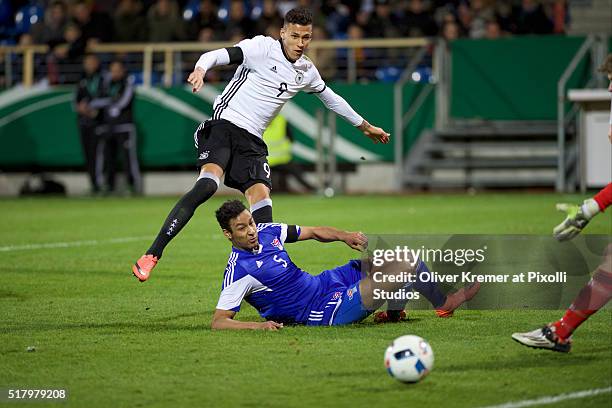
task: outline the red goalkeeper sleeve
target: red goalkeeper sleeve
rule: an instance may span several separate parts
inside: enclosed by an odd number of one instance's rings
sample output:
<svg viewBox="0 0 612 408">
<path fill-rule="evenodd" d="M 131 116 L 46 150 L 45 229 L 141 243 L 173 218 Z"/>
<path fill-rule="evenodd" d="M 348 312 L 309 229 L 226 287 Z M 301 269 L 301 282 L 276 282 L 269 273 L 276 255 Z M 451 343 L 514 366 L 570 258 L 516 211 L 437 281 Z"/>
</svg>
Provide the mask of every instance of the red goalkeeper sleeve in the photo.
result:
<svg viewBox="0 0 612 408">
<path fill-rule="evenodd" d="M 612 183 L 610 183 L 593 197 L 599 206 L 601 212 L 603 212 L 606 208 L 612 204 Z"/>
</svg>

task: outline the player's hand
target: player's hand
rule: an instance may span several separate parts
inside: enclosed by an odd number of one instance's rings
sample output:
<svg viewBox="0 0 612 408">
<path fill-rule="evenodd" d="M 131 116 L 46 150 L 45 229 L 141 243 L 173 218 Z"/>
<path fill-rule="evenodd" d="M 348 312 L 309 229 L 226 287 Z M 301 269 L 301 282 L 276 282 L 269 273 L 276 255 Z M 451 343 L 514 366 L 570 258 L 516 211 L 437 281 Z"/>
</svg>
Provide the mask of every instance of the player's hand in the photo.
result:
<svg viewBox="0 0 612 408">
<path fill-rule="evenodd" d="M 262 330 L 277 331 L 283 328 L 283 324 L 272 321 L 268 321 L 260 323 L 260 329 Z"/>
<path fill-rule="evenodd" d="M 344 242 L 351 248 L 359 251 L 363 251 L 367 248 L 368 244 L 368 240 L 366 235 L 361 232 L 347 232 L 344 238 Z"/>
<path fill-rule="evenodd" d="M 557 240 L 562 241 L 570 240 L 580 233 L 590 220 L 583 212 L 581 206 L 563 203 L 558 203 L 556 206 L 557 210 L 564 212 L 566 216 L 565 220 L 554 228 L 553 235 Z"/>
<path fill-rule="evenodd" d="M 77 107 L 76 108 L 78 113 L 82 115 L 88 115 L 89 111 L 89 108 L 87 102 L 83 101 L 80 101 L 77 105 Z"/>
<path fill-rule="evenodd" d="M 378 127 L 372 125 L 364 120 L 362 124 L 358 127 L 362 132 L 375 143 L 381 143 L 385 144 L 389 143 L 390 139 L 390 134 L 386 132 L 382 129 Z"/>
<path fill-rule="evenodd" d="M 193 93 L 197 92 L 201 89 L 204 84 L 204 77 L 206 72 L 201 68 L 200 67 L 196 67 L 193 72 L 191 72 L 187 80 L 187 81 L 192 87 L 192 91 Z"/>
</svg>

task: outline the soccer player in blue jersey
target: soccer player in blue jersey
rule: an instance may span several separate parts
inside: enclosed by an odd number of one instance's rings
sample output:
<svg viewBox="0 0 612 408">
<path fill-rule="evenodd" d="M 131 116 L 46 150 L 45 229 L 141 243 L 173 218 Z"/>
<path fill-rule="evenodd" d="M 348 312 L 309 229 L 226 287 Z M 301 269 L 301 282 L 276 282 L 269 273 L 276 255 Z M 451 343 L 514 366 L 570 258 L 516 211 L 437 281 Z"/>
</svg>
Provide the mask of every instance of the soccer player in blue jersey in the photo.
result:
<svg viewBox="0 0 612 408">
<path fill-rule="evenodd" d="M 233 245 L 224 276 L 221 293 L 211 325 L 212 329 L 253 329 L 278 330 L 285 324 L 326 325 L 342 325 L 361 321 L 384 303 L 385 299 L 376 299 L 375 291 L 395 292 L 406 287 L 406 283 L 395 279 L 374 279 L 365 273 L 371 269 L 368 261 L 352 260 L 346 264 L 323 272 L 316 276 L 311 275 L 294 264 L 285 250 L 285 244 L 312 239 L 322 242 L 342 241 L 355 250 L 364 250 L 367 246 L 367 238 L 362 232 L 348 232 L 329 227 L 304 227 L 275 223 L 255 224 L 251 214 L 239 200 L 226 201 L 215 213 L 224 234 Z M 407 273 L 412 273 L 426 266 L 421 262 L 414 266 L 409 262 L 388 264 L 376 270 L 391 278 Z M 243 299 L 256 308 L 261 316 L 268 321 L 262 322 L 247 322 L 234 319 Z M 443 296 L 446 307 L 452 311 L 475 295 L 461 289 L 451 295 Z M 420 291 L 430 300 L 431 284 Z"/>
</svg>

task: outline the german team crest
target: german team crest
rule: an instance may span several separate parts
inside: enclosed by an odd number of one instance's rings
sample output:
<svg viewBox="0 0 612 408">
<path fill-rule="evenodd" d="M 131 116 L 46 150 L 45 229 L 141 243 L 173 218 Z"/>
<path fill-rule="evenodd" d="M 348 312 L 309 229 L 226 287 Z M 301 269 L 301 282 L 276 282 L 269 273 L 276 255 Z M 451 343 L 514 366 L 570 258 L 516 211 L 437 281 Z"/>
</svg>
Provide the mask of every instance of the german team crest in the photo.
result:
<svg viewBox="0 0 612 408">
<path fill-rule="evenodd" d="M 296 84 L 298 84 L 298 85 L 302 83 L 304 78 L 303 74 L 301 72 L 297 72 L 295 80 Z"/>
</svg>

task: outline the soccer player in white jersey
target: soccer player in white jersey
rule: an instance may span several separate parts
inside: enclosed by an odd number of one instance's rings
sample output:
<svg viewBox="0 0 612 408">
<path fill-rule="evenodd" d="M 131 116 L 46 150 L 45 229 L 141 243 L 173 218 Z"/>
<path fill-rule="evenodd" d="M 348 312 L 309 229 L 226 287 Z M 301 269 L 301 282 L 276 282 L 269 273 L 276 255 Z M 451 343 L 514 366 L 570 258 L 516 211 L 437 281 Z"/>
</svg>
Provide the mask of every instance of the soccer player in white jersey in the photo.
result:
<svg viewBox="0 0 612 408">
<path fill-rule="evenodd" d="M 225 236 L 233 244 L 225 272 L 220 295 L 211 327 L 215 329 L 254 329 L 277 330 L 285 324 L 324 325 L 343 325 L 361 321 L 386 301 L 380 296 L 376 296 L 376 291 L 394 292 L 400 290 L 415 289 L 426 297 L 432 285 L 422 282 L 406 283 L 405 274 L 417 272 L 425 267 L 423 262 L 388 262 L 374 270 L 383 274 L 377 278 L 367 272 L 374 271 L 371 260 L 352 260 L 347 263 L 314 276 L 300 269 L 291 259 L 285 249 L 285 245 L 293 242 L 313 239 L 322 242 L 343 241 L 352 249 L 363 250 L 367 245 L 367 237 L 360 232 L 348 232 L 329 227 L 304 227 L 275 223 L 255 223 L 251 214 L 239 200 L 232 200 L 224 203 L 216 212 L 216 216 Z M 442 297 L 450 313 L 475 295 L 478 290 L 462 288 L 450 295 Z M 266 322 L 247 322 L 234 319 L 244 299 L 255 308 Z"/>
<path fill-rule="evenodd" d="M 203 87 L 206 71 L 218 65 L 239 64 L 233 78 L 222 93 L 215 100 L 213 117 L 199 126 L 194 135 L 198 156 L 197 162 L 200 172 L 194 187 L 181 198 L 169 214 L 151 247 L 132 267 L 133 274 L 142 282 L 146 281 L 162 255 L 163 250 L 188 222 L 196 208 L 212 197 L 218 188 L 221 177 L 225 174 L 224 183 L 228 186 L 240 190 L 249 202 L 253 216 L 257 222 L 272 222 L 271 173 L 266 157 L 268 149 L 262 139 L 263 132 L 285 103 L 300 91 L 316 94 L 327 107 L 356 127 L 375 143 L 388 143 L 390 135 L 380 128 L 373 126 L 364 119 L 341 97 L 327 87 L 315 66 L 304 54 L 312 38 L 312 14 L 308 9 L 300 7 L 288 12 L 285 17 L 279 40 L 263 36 L 243 40 L 233 47 L 207 52 L 201 56 L 188 79 L 195 93 Z"/>
</svg>

